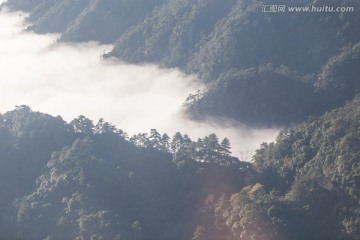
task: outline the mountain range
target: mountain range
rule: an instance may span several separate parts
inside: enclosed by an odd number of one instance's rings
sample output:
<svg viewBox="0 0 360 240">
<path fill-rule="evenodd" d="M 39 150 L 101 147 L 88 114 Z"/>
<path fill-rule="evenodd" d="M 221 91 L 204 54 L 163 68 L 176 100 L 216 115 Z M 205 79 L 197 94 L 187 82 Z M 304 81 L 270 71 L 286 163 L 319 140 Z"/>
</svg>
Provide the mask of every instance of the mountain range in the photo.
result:
<svg viewBox="0 0 360 240">
<path fill-rule="evenodd" d="M 0 204 L 0 239 L 130 239 L 134 240 L 173 239 L 210 240 L 274 240 L 303 239 L 326 240 L 333 239 L 360 240 L 360 80 L 360 25 L 359 2 L 355 0 L 333 1 L 321 0 L 271 1 L 247 0 L 178 0 L 72 0 L 8 0 L 3 7 L 27 12 L 28 31 L 39 33 L 60 33 L 59 41 L 74 42 L 95 41 L 115 46 L 104 58 L 114 57 L 135 64 L 153 63 L 165 68 L 178 68 L 189 74 L 196 74 L 206 87 L 185 99 L 183 106 L 188 117 L 201 121 L 208 116 L 233 119 L 253 127 L 276 126 L 283 128 L 275 142 L 262 144 L 250 161 L 243 162 L 232 156 L 229 139 L 219 139 L 214 133 L 194 141 L 185 133 L 177 133 L 171 137 L 156 130 L 131 136 L 102 119 L 95 123 L 82 115 L 68 123 L 61 118 L 34 111 L 25 104 L 0 116 Z M 290 12 L 289 6 L 297 7 L 316 6 L 353 7 L 351 12 Z M 285 12 L 264 12 L 265 6 L 278 6 L 285 5 Z"/>
</svg>

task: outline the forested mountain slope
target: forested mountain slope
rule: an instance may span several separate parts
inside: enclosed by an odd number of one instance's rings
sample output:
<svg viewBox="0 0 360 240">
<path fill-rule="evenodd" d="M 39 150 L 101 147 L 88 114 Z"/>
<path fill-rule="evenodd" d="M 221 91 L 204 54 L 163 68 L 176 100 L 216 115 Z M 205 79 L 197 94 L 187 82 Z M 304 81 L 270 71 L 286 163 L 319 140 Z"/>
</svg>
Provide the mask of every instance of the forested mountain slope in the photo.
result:
<svg viewBox="0 0 360 240">
<path fill-rule="evenodd" d="M 69 124 L 59 118 L 32 111 L 28 107 L 22 106 L 1 116 L 0 136 L 1 192 L 0 201 L 1 221 L 0 236 L 4 239 L 191 239 L 222 239 L 226 240 L 245 239 L 265 240 L 308 239 L 360 239 L 359 181 L 360 97 L 356 97 L 353 101 L 318 118 L 312 118 L 294 129 L 281 131 L 275 143 L 263 144 L 254 156 L 251 164 L 239 161 L 229 155 L 229 142 L 225 139 L 220 142 L 214 133 L 195 142 L 179 132 L 172 138 L 160 134 L 154 129 L 148 134 L 138 134 L 128 139 L 125 133 L 101 119 L 96 124 L 81 115 Z"/>
<path fill-rule="evenodd" d="M 212 203 L 204 214 L 209 221 L 204 221 L 197 229 L 197 239 L 224 239 L 228 240 L 243 239 L 254 239 L 259 240 L 272 239 L 276 240 L 283 239 L 360 239 L 360 167 L 359 163 L 360 155 L 360 97 L 356 98 L 345 106 L 330 112 L 319 118 L 312 118 L 292 130 L 285 130 L 280 133 L 275 143 L 263 144 L 254 156 L 252 164 L 257 173 L 254 183 L 244 188 L 239 192 L 230 196 L 224 195 Z"/>
<path fill-rule="evenodd" d="M 193 116 L 197 118 L 201 118 L 206 114 L 218 116 L 225 116 L 240 120 L 250 124 L 271 126 L 276 125 L 284 126 L 298 123 L 305 120 L 309 115 L 320 115 L 324 112 L 343 105 L 347 101 L 352 100 L 355 95 L 360 89 L 360 42 L 354 45 L 350 45 L 342 49 L 340 53 L 330 58 L 326 64 L 324 64 L 317 75 L 303 75 L 296 72 L 285 66 L 275 67 L 271 64 L 264 65 L 244 70 L 236 70 L 234 69 L 222 74 L 218 80 L 204 91 L 189 96 L 185 104 L 188 112 Z"/>
<path fill-rule="evenodd" d="M 189 115 L 195 118 L 206 115 L 228 117 L 249 124 L 287 126 L 301 122 L 311 115 L 320 115 L 327 111 L 339 106 L 353 97 L 336 88 L 319 91 L 325 85 L 321 82 L 331 81 L 325 73 L 329 67 L 333 68 L 333 79 L 353 78 L 359 62 L 358 58 L 349 58 L 347 62 L 354 61 L 339 73 L 339 68 L 334 68 L 334 59 L 344 56 L 349 49 L 357 48 L 360 38 L 358 29 L 360 25 L 359 2 L 355 0 L 338 1 L 300 0 L 274 4 L 283 4 L 287 7 L 291 6 L 306 7 L 318 6 L 353 7 L 353 12 L 320 13 L 286 12 L 270 13 L 262 12 L 264 5 L 273 3 L 269 2 L 242 0 L 219 1 L 215 0 L 188 0 L 174 1 L 168 0 L 104 1 L 68 0 L 37 1 L 33 2 L 25 1 L 8 0 L 7 5 L 15 9 L 24 9 L 30 11 L 28 20 L 31 24 L 30 29 L 40 33 L 49 32 L 60 32 L 62 41 L 99 41 L 103 43 L 113 43 L 115 47 L 107 56 L 113 56 L 132 63 L 152 62 L 167 67 L 179 67 L 189 73 L 196 73 L 208 86 L 207 93 L 196 96 L 196 100 L 187 105 Z M 278 70 L 269 70 L 276 73 L 263 73 L 258 77 L 244 78 L 242 72 L 262 68 L 270 64 L 273 69 L 287 69 L 291 74 L 278 74 Z M 299 80 L 295 83 L 300 89 L 297 93 L 288 82 L 293 82 L 295 74 Z M 267 88 L 281 93 L 272 100 L 268 96 L 278 94 L 265 92 Z M 298 95 L 306 96 L 312 104 L 302 104 L 303 98 Z M 261 110 L 266 108 L 270 116 L 265 119 Z M 337 64 L 347 64 L 345 60 Z M 246 85 L 249 89 L 244 89 L 244 80 Z M 250 99 L 249 96 L 258 96 Z"/>
<path fill-rule="evenodd" d="M 53 117 L 49 115 L 32 111 L 28 106 L 19 106 L 16 110 L 0 115 L 0 206 L 1 217 L 0 232 L 0 239 L 144 239 L 190 239 L 199 221 L 197 216 L 207 196 L 219 196 L 224 193 L 230 194 L 240 190 L 245 184 L 249 163 L 243 163 L 230 155 L 228 139 L 219 142 L 215 134 L 205 137 L 194 142 L 185 135 L 178 133 L 171 139 L 166 134 L 160 135 L 154 128 L 149 135 L 143 133 L 133 137 L 129 140 L 124 132 L 101 119 L 97 124 L 81 115 L 68 124 L 59 117 Z"/>
<path fill-rule="evenodd" d="M 124 31 L 144 20 L 144 19 L 156 5 L 164 1 L 162 0 L 150 0 L 146 1 L 138 0 L 131 1 L 127 0 L 120 1 L 114 0 L 97 0 L 93 1 L 85 0 L 55 0 L 47 1 L 43 0 L 35 1 L 14 1 L 10 0 L 6 4 L 9 8 L 23 10 L 31 12 L 27 19 L 31 25 L 28 29 L 40 33 L 46 33 L 53 32 L 62 34 L 62 39 L 68 41 L 98 41 L 104 43 L 112 43 L 119 38 Z"/>
</svg>

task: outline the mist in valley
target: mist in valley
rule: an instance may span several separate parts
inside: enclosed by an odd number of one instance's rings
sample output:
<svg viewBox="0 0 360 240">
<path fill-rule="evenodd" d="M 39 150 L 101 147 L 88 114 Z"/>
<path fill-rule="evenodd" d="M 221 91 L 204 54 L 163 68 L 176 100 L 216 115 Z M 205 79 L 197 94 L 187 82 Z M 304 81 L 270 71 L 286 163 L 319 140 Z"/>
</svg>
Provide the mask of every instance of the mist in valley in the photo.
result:
<svg viewBox="0 0 360 240">
<path fill-rule="evenodd" d="M 34 110 L 62 116 L 67 122 L 80 115 L 84 115 L 96 122 L 101 117 L 127 132 L 130 136 L 140 132 L 149 132 L 153 127 L 161 133 L 166 133 L 171 136 L 178 131 L 186 133 L 194 140 L 214 132 L 221 138 L 228 137 L 231 142 L 233 154 L 247 161 L 262 142 L 274 141 L 279 129 L 252 129 L 234 121 L 222 119 L 209 119 L 200 123 L 188 119 L 182 114 L 181 107 L 188 95 L 204 87 L 194 75 L 187 75 L 176 69 L 164 69 L 154 65 L 131 65 L 115 59 L 103 59 L 102 55 L 110 50 L 112 46 L 99 44 L 94 42 L 70 44 L 66 43 L 57 43 L 57 35 L 41 35 L 24 31 L 24 14 L 1 11 L 0 18 L 2 25 L 0 32 L 0 62 L 1 66 L 0 75 L 0 112 L 5 112 L 13 109 L 18 105 L 27 104 Z"/>
</svg>

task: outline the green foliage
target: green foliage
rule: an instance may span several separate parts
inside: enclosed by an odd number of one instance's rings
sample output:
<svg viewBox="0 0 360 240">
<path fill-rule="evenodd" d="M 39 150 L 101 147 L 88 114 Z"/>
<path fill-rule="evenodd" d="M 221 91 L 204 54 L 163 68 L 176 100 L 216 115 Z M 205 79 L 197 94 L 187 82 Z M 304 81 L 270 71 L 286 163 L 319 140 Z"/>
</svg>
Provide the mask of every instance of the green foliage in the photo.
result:
<svg viewBox="0 0 360 240">
<path fill-rule="evenodd" d="M 120 37 L 116 43 L 114 50 L 109 55 L 116 56 L 131 62 L 159 62 L 163 65 L 170 66 L 185 66 L 188 61 L 190 56 L 195 52 L 203 41 L 213 29 L 218 20 L 226 15 L 234 1 L 227 1 L 220 4 L 215 0 L 203 0 L 199 1 L 185 0 L 179 1 L 165 1 L 151 12 L 151 14 L 142 22 L 136 25 Z"/>
<path fill-rule="evenodd" d="M 231 70 L 221 75 L 220 78 L 205 91 L 192 96 L 186 101 L 185 106 L 190 116 L 197 118 L 202 118 L 207 115 L 233 118 L 250 125 L 271 126 L 280 126 L 292 124 L 303 121 L 311 114 L 318 114 L 324 111 L 327 107 L 315 93 L 312 84 L 308 80 L 306 76 L 302 76 L 292 71 L 286 66 L 275 68 L 270 64 L 244 70 Z"/>
<path fill-rule="evenodd" d="M 252 164 L 240 162 L 231 156 L 228 139 L 219 140 L 215 133 L 193 142 L 186 134 L 177 133 L 171 138 L 152 129 L 149 133 L 131 138 L 134 144 L 125 138 L 123 132 L 101 119 L 95 125 L 83 115 L 68 124 L 60 118 L 32 111 L 28 106 L 19 106 L 13 111 L 0 115 L 0 190 L 7 193 L 0 196 L 1 221 L 0 236 L 5 239 L 144 239 L 207 239 L 211 240 L 264 239 L 284 240 L 289 239 L 358 239 L 359 231 L 360 169 L 359 165 L 360 153 L 360 96 L 356 98 L 343 107 L 332 111 L 319 118 L 314 117 L 293 129 L 280 131 L 275 143 L 263 144 L 254 156 Z"/>
<path fill-rule="evenodd" d="M 194 236 L 208 236 L 208 239 L 222 239 L 226 240 L 245 239 L 272 239 L 276 240 L 295 239 L 359 239 L 359 202 L 360 198 L 359 191 L 360 128 L 360 97 L 357 97 L 343 107 L 332 111 L 319 118 L 312 118 L 293 129 L 280 131 L 275 143 L 264 143 L 254 156 L 252 166 L 257 173 L 251 173 L 251 168 L 247 169 L 248 185 L 237 193 L 230 195 L 225 194 L 208 197 L 201 217 L 206 220 L 202 221 L 194 232 Z"/>
<path fill-rule="evenodd" d="M 103 43 L 112 43 L 118 39 L 124 32 L 133 26 L 143 22 L 146 17 L 157 5 L 161 4 L 165 0 L 149 0 L 145 1 L 141 0 L 124 0 L 120 1 L 114 0 L 97 0 L 92 2 L 87 1 L 86 5 L 68 25 L 65 32 L 62 35 L 61 40 L 66 41 L 99 41 Z"/>
<path fill-rule="evenodd" d="M 140 147 L 127 140 L 123 132 L 101 118 L 96 125 L 83 115 L 68 123 L 59 118 L 33 111 L 27 106 L 21 106 L 0 116 L 0 191 L 4 193 L 0 195 L 0 239 L 137 239 L 141 240 L 160 239 L 191 239 L 194 230 L 199 222 L 196 216 L 204 200 L 211 194 L 220 195 L 224 193 L 230 194 L 240 190 L 244 183 L 246 174 L 244 169 L 227 167 L 203 158 L 201 162 L 195 159 L 195 143 L 186 134 L 176 133 L 180 140 L 176 149 L 176 138 L 171 139 L 165 134 L 161 135 L 153 128 L 149 134 L 138 135 L 131 139 L 139 146 L 138 136 L 142 135 L 145 145 Z M 218 138 L 213 134 L 203 139 L 207 146 L 219 147 Z M 229 155 L 229 142 L 224 139 L 223 144 L 227 158 L 237 159 Z M 215 156 L 206 155 L 214 161 Z M 177 153 L 178 159 L 174 160 Z"/>
<path fill-rule="evenodd" d="M 359 73 L 360 57 L 360 43 L 350 46 L 345 47 L 339 54 L 331 58 L 322 68 L 319 74 L 317 81 L 315 82 L 315 86 L 318 91 L 324 94 L 329 95 L 328 100 L 334 105 L 347 100 L 351 100 L 359 90 L 359 79 L 360 71 Z"/>
<path fill-rule="evenodd" d="M 309 236 L 316 236 L 320 239 L 331 239 L 335 238 L 350 239 L 356 239 L 358 228 L 353 225 L 359 218 L 359 212 L 358 201 L 360 200 L 358 179 L 359 152 L 359 128 L 360 110 L 359 97 L 356 97 L 353 101 L 341 108 L 328 113 L 318 119 L 311 119 L 290 131 L 284 131 L 279 135 L 276 144 L 265 145 L 254 155 L 254 165 L 261 174 L 260 179 L 268 190 L 275 189 L 284 196 L 284 202 L 299 207 L 303 217 L 299 216 L 297 221 L 302 221 L 302 227 L 308 231 Z M 327 218 L 323 219 L 325 214 Z"/>
<path fill-rule="evenodd" d="M 182 164 L 187 161 L 194 161 L 220 165 L 228 167 L 242 168 L 243 164 L 236 158 L 231 156 L 230 148 L 230 142 L 226 137 L 219 144 L 219 140 L 216 134 L 211 134 L 202 139 L 200 138 L 195 142 L 191 140 L 187 134 L 182 135 L 181 133 L 177 132 L 171 140 L 165 133 L 163 136 L 155 129 L 151 129 L 150 134 L 144 133 L 137 134 L 130 138 L 130 141 L 139 147 L 149 148 L 173 154 L 173 161 L 176 163 Z"/>
<path fill-rule="evenodd" d="M 240 162 L 230 156 L 229 141 L 225 138 L 221 142 L 215 134 L 211 134 L 194 142 L 186 134 L 176 133 L 172 139 L 152 128 L 149 134 L 141 134 L 130 139 L 137 145 L 128 141 L 122 132 L 102 119 L 95 125 L 83 115 L 68 124 L 60 118 L 32 111 L 28 106 L 19 106 L 13 111 L 0 115 L 0 189 L 7 194 L 0 195 L 1 219 L 0 236 L 5 239 L 113 239 L 221 239 L 225 240 L 246 239 L 358 239 L 359 231 L 360 169 L 359 165 L 360 153 L 360 96 L 356 98 L 343 107 L 332 111 L 319 118 L 314 117 L 293 129 L 280 131 L 275 143 L 263 144 L 253 158 L 252 164 Z"/>
</svg>

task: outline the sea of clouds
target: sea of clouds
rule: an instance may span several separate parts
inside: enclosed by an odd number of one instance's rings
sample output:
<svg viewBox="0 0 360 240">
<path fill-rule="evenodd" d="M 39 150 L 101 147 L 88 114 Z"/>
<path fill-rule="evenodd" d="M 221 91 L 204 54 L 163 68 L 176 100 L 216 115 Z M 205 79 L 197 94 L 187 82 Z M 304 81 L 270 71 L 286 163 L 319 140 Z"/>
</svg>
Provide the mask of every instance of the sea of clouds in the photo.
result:
<svg viewBox="0 0 360 240">
<path fill-rule="evenodd" d="M 195 92 L 203 87 L 195 76 L 185 74 L 177 69 L 164 69 L 154 65 L 132 65 L 113 59 L 103 59 L 102 55 L 110 50 L 112 46 L 99 44 L 94 42 L 73 44 L 67 43 L 57 43 L 57 34 L 41 35 L 25 31 L 24 14 L 19 12 L 10 12 L 4 10 L 0 11 L 0 21 L 3 25 L 0 29 L 0 109 L 1 113 L 14 109 L 16 105 L 28 105 L 34 110 L 62 116 L 67 122 L 80 115 L 84 115 L 96 122 L 100 117 L 126 131 L 130 135 L 141 132 L 147 132 L 154 127 L 161 133 L 167 132 L 171 137 L 177 131 L 188 134 L 195 140 L 211 133 L 216 133 L 220 138 L 228 137 L 232 144 L 233 154 L 247 160 L 262 142 L 274 141 L 279 129 L 253 129 L 233 121 L 221 119 L 210 119 L 200 122 L 191 121 L 182 114 L 181 107 L 188 95 Z"/>
</svg>

